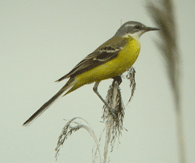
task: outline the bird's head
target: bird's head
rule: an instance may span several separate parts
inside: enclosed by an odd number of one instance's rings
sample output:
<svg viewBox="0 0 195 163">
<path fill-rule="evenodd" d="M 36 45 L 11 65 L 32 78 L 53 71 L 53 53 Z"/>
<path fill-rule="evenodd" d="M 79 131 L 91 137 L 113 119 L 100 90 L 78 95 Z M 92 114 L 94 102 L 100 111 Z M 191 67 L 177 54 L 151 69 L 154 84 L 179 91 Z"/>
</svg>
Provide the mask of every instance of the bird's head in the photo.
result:
<svg viewBox="0 0 195 163">
<path fill-rule="evenodd" d="M 158 28 L 148 27 L 139 22 L 131 21 L 127 21 L 129 22 L 124 23 L 118 30 L 115 35 L 116 36 L 120 36 L 122 37 L 127 36 L 131 36 L 131 37 L 139 39 L 142 34 L 146 32 L 155 30 L 159 30 Z"/>
</svg>

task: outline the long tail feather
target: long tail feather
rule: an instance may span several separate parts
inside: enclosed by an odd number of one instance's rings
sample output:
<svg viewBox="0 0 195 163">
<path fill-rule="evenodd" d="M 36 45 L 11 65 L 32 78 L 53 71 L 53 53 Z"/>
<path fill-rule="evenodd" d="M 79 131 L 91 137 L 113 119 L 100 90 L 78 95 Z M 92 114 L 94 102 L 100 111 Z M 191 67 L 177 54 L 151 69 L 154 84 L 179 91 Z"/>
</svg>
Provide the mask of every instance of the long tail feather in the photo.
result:
<svg viewBox="0 0 195 163">
<path fill-rule="evenodd" d="M 71 84 L 72 82 L 71 83 L 69 79 L 69 83 L 68 81 L 67 84 L 60 89 L 54 96 L 40 107 L 30 118 L 23 123 L 23 126 L 27 126 L 28 125 L 37 118 L 45 111 L 50 107 L 50 105 L 54 103 L 58 98 L 71 89 L 74 85 L 75 84 Z"/>
</svg>

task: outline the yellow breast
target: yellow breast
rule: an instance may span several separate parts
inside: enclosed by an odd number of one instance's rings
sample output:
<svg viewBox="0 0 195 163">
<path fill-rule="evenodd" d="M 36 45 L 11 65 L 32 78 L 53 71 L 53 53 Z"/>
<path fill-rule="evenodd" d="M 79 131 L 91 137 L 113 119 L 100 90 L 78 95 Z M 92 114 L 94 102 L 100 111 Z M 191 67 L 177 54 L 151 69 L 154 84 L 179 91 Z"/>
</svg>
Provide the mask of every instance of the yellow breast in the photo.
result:
<svg viewBox="0 0 195 163">
<path fill-rule="evenodd" d="M 99 81 L 110 78 L 120 75 L 133 65 L 137 58 L 139 54 L 140 50 L 140 44 L 139 40 L 128 37 L 128 40 L 125 46 L 124 47 L 119 53 L 117 57 L 101 65 L 81 74 L 76 77 L 77 83 L 75 86 L 78 88 L 79 87 L 85 84 L 90 83 L 97 81 Z"/>
</svg>

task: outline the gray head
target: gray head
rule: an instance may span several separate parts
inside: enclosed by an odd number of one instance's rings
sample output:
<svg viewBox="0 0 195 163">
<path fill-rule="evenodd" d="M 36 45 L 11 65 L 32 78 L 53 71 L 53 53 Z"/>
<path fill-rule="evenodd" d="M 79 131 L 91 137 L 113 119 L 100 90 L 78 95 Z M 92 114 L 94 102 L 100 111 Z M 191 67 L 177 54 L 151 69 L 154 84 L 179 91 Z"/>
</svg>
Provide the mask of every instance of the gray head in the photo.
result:
<svg viewBox="0 0 195 163">
<path fill-rule="evenodd" d="M 135 37 L 139 39 L 142 34 L 149 31 L 156 30 L 160 30 L 157 28 L 148 27 L 144 25 L 141 23 L 133 21 L 129 21 L 129 22 L 124 23 L 118 30 L 115 35 L 116 36 L 126 36 L 128 35 L 135 38 Z"/>
</svg>

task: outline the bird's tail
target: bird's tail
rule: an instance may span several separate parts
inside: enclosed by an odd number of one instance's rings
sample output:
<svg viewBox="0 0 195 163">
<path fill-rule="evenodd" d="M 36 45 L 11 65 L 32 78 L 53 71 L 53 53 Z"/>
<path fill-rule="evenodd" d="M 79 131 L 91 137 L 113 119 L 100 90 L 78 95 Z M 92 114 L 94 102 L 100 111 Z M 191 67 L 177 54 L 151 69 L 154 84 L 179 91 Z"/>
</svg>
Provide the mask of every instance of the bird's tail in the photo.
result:
<svg viewBox="0 0 195 163">
<path fill-rule="evenodd" d="M 45 111 L 49 108 L 51 104 L 52 104 L 60 97 L 69 92 L 74 85 L 75 83 L 73 79 L 70 79 L 66 84 L 66 85 L 61 88 L 54 96 L 40 107 L 30 118 L 23 123 L 23 126 L 27 126 L 28 125 L 37 118 Z"/>
</svg>

